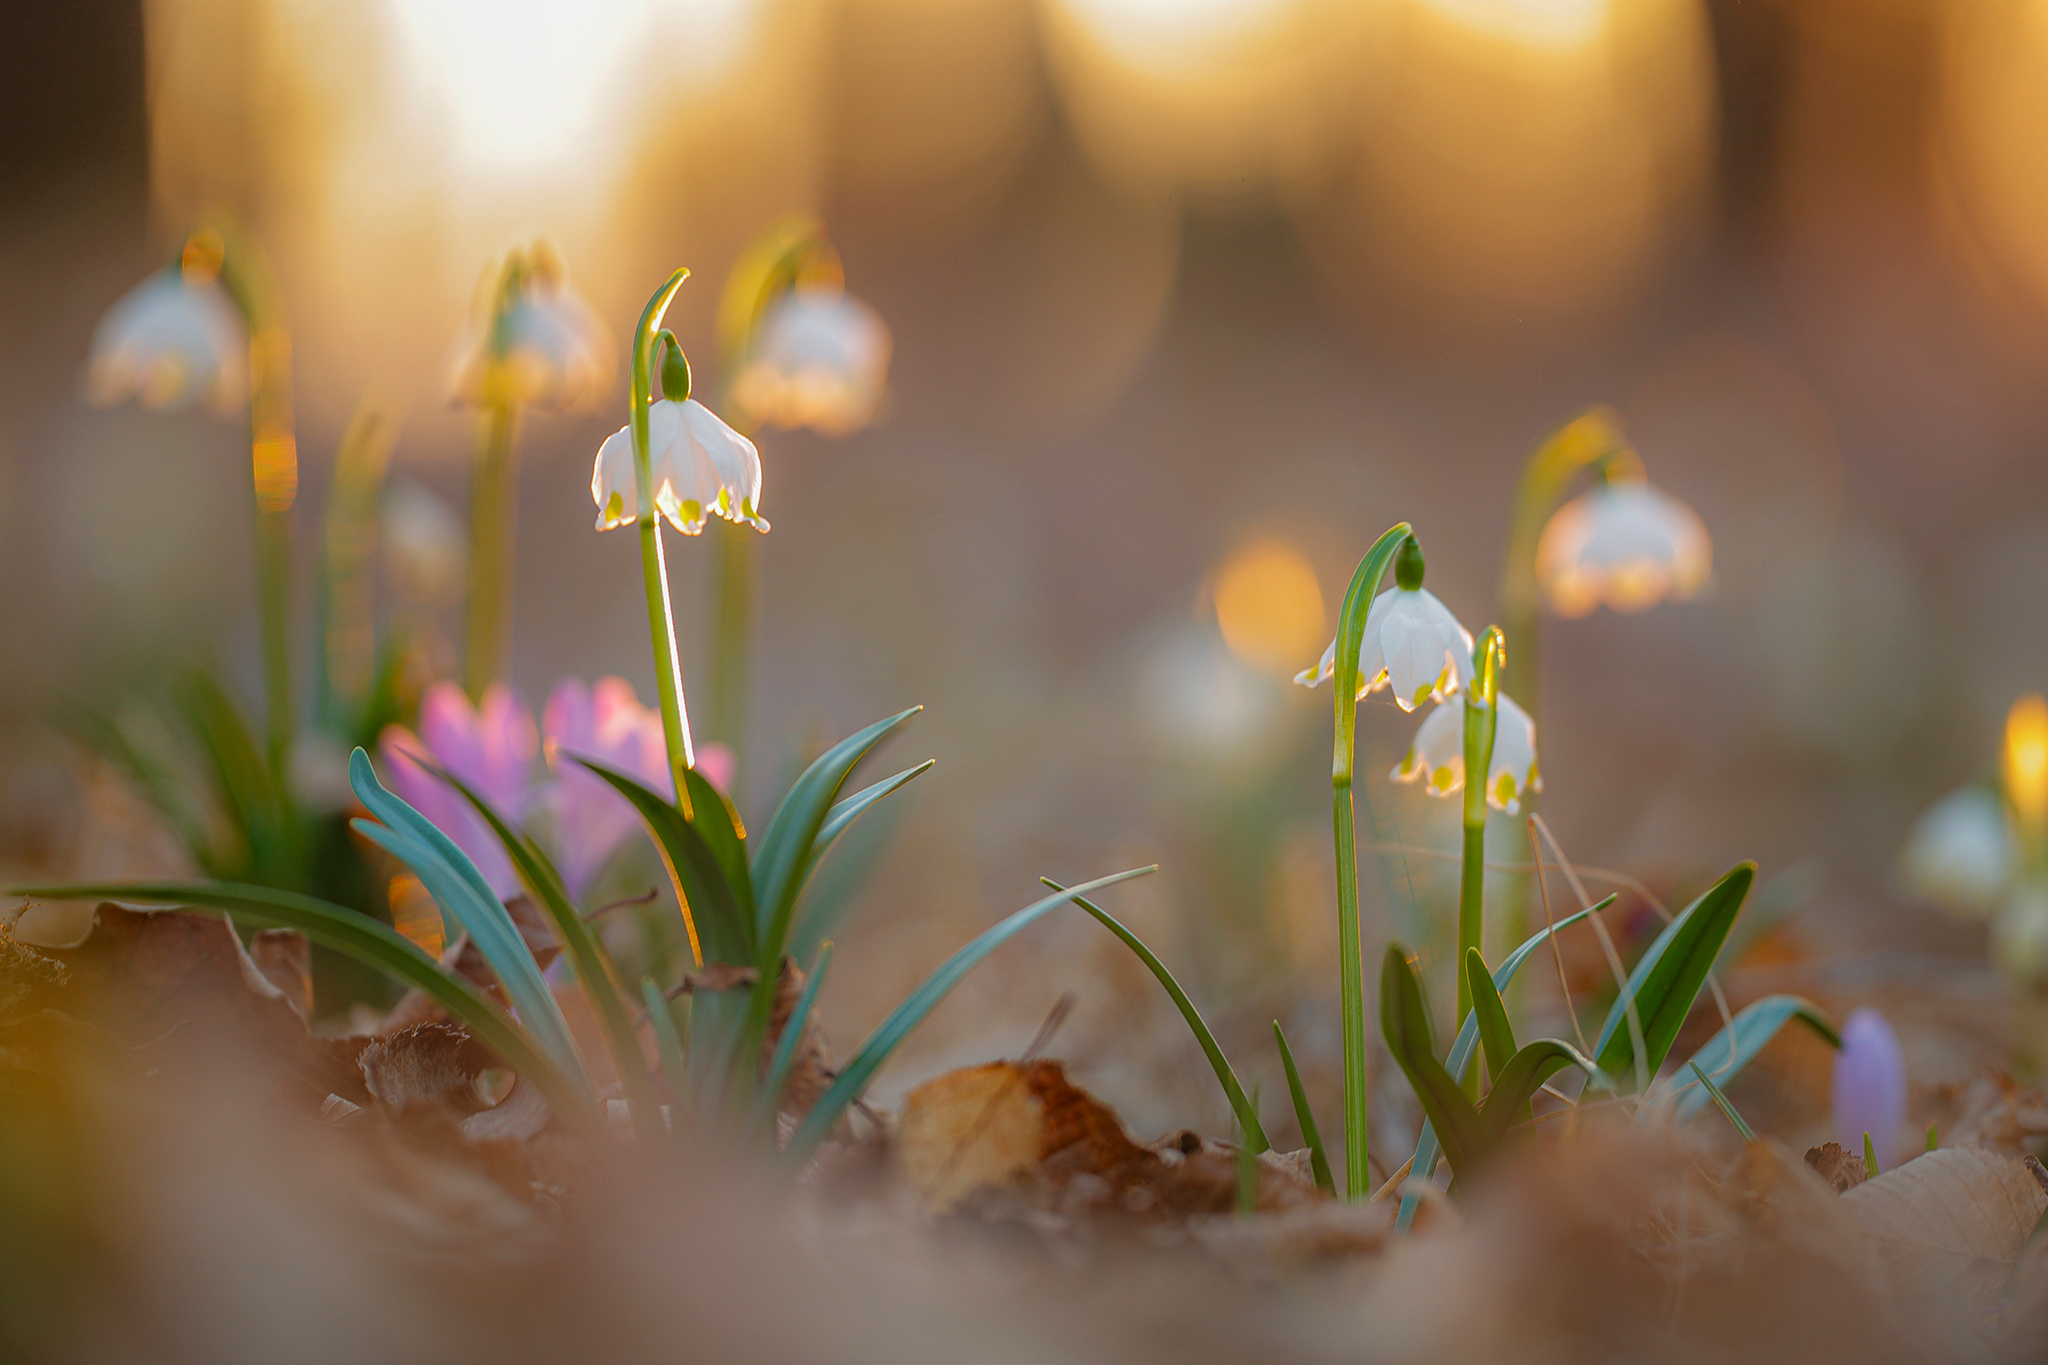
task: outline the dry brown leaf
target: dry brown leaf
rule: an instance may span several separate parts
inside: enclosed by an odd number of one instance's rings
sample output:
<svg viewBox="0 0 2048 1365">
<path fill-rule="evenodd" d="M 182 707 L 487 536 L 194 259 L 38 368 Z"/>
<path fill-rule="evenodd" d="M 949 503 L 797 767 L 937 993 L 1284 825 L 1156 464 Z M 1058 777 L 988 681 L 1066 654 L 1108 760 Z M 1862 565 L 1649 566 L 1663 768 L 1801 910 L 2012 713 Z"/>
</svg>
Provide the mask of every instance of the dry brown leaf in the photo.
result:
<svg viewBox="0 0 2048 1365">
<path fill-rule="evenodd" d="M 944 1214 L 977 1190 L 1009 1184 L 1034 1170 L 1040 1160 L 1044 1107 L 1014 1063 L 996 1062 L 946 1073 L 913 1089 L 904 1099 L 896 1132 L 896 1155 L 908 1183 L 931 1212 Z"/>
<path fill-rule="evenodd" d="M 2005 1072 L 1986 1067 L 1964 1084 L 1939 1087 L 1933 1096 L 1940 1118 L 1940 1135 L 1945 1146 L 1982 1146 L 2016 1156 L 2025 1154 L 2027 1142 L 2048 1133 L 2048 1099 L 2039 1090 L 2023 1089 Z"/>
<path fill-rule="evenodd" d="M 1830 1141 L 1806 1151 L 1804 1161 L 1839 1194 L 1863 1183 L 1867 1178 L 1867 1171 L 1861 1156 L 1850 1152 L 1836 1142 Z"/>
<path fill-rule="evenodd" d="M 313 1006 L 310 944 L 300 932 L 288 929 L 264 929 L 252 936 L 248 946 L 250 958 L 264 978 L 276 987 L 286 1002 L 302 1021 L 311 1019 Z"/>
<path fill-rule="evenodd" d="M 477 1077 L 494 1062 L 491 1053 L 462 1029 L 449 1024 L 431 1023 L 412 1026 L 368 1043 L 359 1054 L 358 1063 L 370 1094 L 387 1109 L 401 1115 L 418 1112 L 445 1114 L 460 1120 L 487 1107 L 477 1088 Z"/>
<path fill-rule="evenodd" d="M 2001 1287 L 2048 1202 L 2048 1172 L 2032 1157 L 2016 1158 L 1982 1147 L 1952 1147 L 1926 1153 L 1843 1194 L 1842 1201 L 1877 1248 L 1894 1296 L 1935 1294 L 1950 1300 L 1960 1288 L 1974 1304 L 1984 1302 Z"/>
<path fill-rule="evenodd" d="M 670 995 L 723 992 L 750 986 L 759 979 L 759 969 L 752 966 L 714 962 L 706 964 L 700 972 L 684 975 L 678 985 L 670 990 Z"/>
<path fill-rule="evenodd" d="M 814 1012 L 807 1020 L 793 1055 L 779 1101 L 779 1113 L 802 1117 L 823 1096 L 835 1077 L 829 1043 Z M 781 962 L 768 1031 L 761 1050 L 760 1067 L 763 1076 L 807 985 L 807 975 L 786 955 Z"/>
</svg>

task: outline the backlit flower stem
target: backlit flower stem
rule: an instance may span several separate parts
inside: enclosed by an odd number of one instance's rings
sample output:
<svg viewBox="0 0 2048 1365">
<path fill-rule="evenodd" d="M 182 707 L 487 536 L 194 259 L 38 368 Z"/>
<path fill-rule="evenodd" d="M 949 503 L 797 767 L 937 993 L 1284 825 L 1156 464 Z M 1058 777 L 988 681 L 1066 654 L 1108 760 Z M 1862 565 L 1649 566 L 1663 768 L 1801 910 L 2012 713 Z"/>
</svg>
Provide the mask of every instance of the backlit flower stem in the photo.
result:
<svg viewBox="0 0 2048 1365">
<path fill-rule="evenodd" d="M 493 401 L 483 410 L 478 453 L 472 488 L 470 583 L 465 631 L 464 685 L 472 700 L 480 699 L 485 688 L 503 673 L 507 648 L 514 552 L 515 463 L 514 452 L 518 415 L 510 401 Z"/>
<path fill-rule="evenodd" d="M 735 789 L 746 771 L 739 760 L 744 750 L 750 666 L 757 533 L 750 526 L 726 525 L 714 528 L 713 538 L 717 544 L 717 583 L 713 637 L 711 734 L 727 745 L 735 757 L 734 777 Z M 746 424 L 736 428 L 748 435 Z"/>
<path fill-rule="evenodd" d="M 1617 413 L 1603 405 L 1591 408 L 1551 435 L 1532 455 L 1524 469 L 1514 500 L 1499 592 L 1499 611 L 1506 635 L 1516 641 L 1514 660 L 1506 665 L 1501 684 L 1533 718 L 1538 716 L 1536 637 L 1540 604 L 1536 552 L 1545 524 L 1578 473 L 1594 465 L 1611 469 L 1615 474 L 1641 476 L 1641 466 L 1624 439 Z"/>
<path fill-rule="evenodd" d="M 1344 1105 L 1345 1198 L 1362 1199 L 1371 1191 L 1368 1157 L 1369 1084 L 1363 961 L 1359 913 L 1353 792 L 1359 655 L 1366 619 L 1381 582 L 1403 544 L 1411 538 L 1412 528 L 1402 521 L 1383 534 L 1362 559 L 1345 597 L 1334 652 L 1335 722 L 1332 784 L 1337 880 Z"/>
<path fill-rule="evenodd" d="M 1490 771 L 1498 719 L 1499 676 L 1504 662 L 1503 634 L 1499 626 L 1489 626 L 1474 649 L 1474 678 L 1464 701 L 1463 756 L 1465 778 L 1463 790 L 1463 851 L 1460 884 L 1457 961 L 1462 967 L 1469 949 L 1483 949 L 1484 841 L 1488 807 L 1487 776 Z M 1457 1020 L 1462 1021 L 1473 1004 L 1468 976 L 1460 969 L 1457 974 Z M 1477 1068 L 1467 1074 L 1476 1085 Z"/>
<path fill-rule="evenodd" d="M 263 262 L 240 240 L 221 246 L 223 234 L 203 233 L 192 241 L 220 252 L 219 281 L 243 316 L 249 343 L 251 469 L 255 519 L 256 570 L 265 685 L 267 748 L 273 776 L 281 792 L 287 788 L 294 723 L 291 695 L 290 614 L 294 566 L 292 513 L 298 481 L 295 434 L 290 339 L 277 313 Z"/>
<path fill-rule="evenodd" d="M 679 807 L 687 817 L 691 813 L 686 773 L 695 765 L 681 678 L 651 468 L 648 409 L 652 397 L 655 344 L 667 305 L 690 272 L 680 268 L 650 299 L 634 335 L 631 380 L 630 412 L 643 576 L 664 738 Z"/>
</svg>

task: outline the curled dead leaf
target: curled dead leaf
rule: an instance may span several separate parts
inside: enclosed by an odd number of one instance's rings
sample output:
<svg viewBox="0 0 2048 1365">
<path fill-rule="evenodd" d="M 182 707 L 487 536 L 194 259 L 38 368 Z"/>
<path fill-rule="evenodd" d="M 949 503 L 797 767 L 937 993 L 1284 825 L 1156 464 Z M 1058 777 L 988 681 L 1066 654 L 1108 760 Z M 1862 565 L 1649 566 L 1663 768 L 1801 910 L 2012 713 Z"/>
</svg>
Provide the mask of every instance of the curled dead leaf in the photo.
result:
<svg viewBox="0 0 2048 1365">
<path fill-rule="evenodd" d="M 1830 1141 L 1806 1151 L 1804 1161 L 1839 1194 L 1865 1182 L 1867 1171 L 1861 1155 L 1850 1152 L 1837 1142 Z"/>
</svg>

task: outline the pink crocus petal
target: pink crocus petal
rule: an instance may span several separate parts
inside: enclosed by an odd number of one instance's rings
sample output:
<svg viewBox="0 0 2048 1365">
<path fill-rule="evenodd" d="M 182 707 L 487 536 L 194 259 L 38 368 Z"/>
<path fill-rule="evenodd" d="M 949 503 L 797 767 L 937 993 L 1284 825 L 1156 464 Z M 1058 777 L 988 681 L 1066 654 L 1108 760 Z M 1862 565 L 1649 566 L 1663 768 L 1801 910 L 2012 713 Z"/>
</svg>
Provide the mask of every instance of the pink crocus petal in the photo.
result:
<svg viewBox="0 0 2048 1365">
<path fill-rule="evenodd" d="M 502 682 L 488 686 L 478 706 L 472 707 L 461 689 L 451 682 L 439 682 L 429 687 L 421 703 L 419 734 L 427 749 L 441 765 L 488 800 L 507 821 L 516 825 L 525 816 L 532 794 L 532 765 L 539 751 L 539 734 L 529 709 Z"/>
<path fill-rule="evenodd" d="M 1853 1012 L 1841 1031 L 1843 1046 L 1834 1061 L 1832 1123 L 1838 1141 L 1853 1154 L 1861 1155 L 1863 1134 L 1868 1133 L 1882 1169 L 1889 1169 L 1900 1158 L 1907 1116 L 1907 1080 L 1899 1041 L 1881 1012 L 1866 1007 Z"/>
<path fill-rule="evenodd" d="M 721 793 L 730 794 L 737 761 L 732 750 L 724 744 L 714 742 L 695 748 L 695 770 L 712 783 Z"/>
<path fill-rule="evenodd" d="M 574 678 L 562 680 L 553 690 L 543 711 L 544 748 L 554 777 L 547 799 L 554 820 L 557 866 L 572 897 L 580 899 L 603 864 L 639 822 L 630 805 L 607 784 L 571 758 L 586 758 L 629 775 L 672 801 L 674 792 L 659 713 L 641 704 L 630 684 L 618 677 L 606 677 L 591 687 Z"/>
<path fill-rule="evenodd" d="M 392 791 L 443 832 L 471 859 L 495 893 L 505 899 L 519 891 L 519 880 L 502 845 L 467 800 L 417 761 L 422 759 L 454 772 L 446 757 L 435 753 L 414 732 L 393 724 L 380 735 L 378 748 L 386 782 Z"/>
</svg>

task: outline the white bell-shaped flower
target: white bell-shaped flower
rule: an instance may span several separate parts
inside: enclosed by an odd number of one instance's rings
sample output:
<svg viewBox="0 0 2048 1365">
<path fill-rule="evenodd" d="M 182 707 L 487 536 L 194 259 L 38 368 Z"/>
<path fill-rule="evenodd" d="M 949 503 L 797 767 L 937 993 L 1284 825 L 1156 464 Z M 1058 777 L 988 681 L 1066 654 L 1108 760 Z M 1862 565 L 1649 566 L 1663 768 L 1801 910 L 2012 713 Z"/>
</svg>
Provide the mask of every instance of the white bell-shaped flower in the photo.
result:
<svg viewBox="0 0 2048 1365">
<path fill-rule="evenodd" d="M 808 427 L 827 435 L 844 435 L 869 424 L 881 400 L 892 348 L 890 331 L 875 311 L 834 284 L 803 284 L 782 295 L 766 310 L 749 353 L 733 380 L 733 397 L 742 410 L 762 423 L 781 428 Z"/>
<path fill-rule="evenodd" d="M 491 290 L 458 353 L 452 387 L 457 402 L 470 406 L 501 404 L 562 409 L 581 409 L 603 398 L 612 385 L 618 359 L 614 342 L 595 313 L 568 284 L 554 255 L 543 245 L 530 250 L 513 297 L 500 301 Z"/>
<path fill-rule="evenodd" d="M 2048 888 L 2037 882 L 2020 883 L 1999 906 L 1991 921 L 1990 942 L 1992 956 L 2011 979 L 2023 985 L 2032 985 L 2048 974 Z"/>
<path fill-rule="evenodd" d="M 1511 815 L 1519 812 L 1522 793 L 1541 791 L 1542 783 L 1537 761 L 1535 725 L 1529 715 L 1506 694 L 1498 694 L 1494 744 L 1488 770 L 1486 796 L 1489 804 Z M 1442 702 L 1422 722 L 1406 755 L 1389 776 L 1398 782 L 1422 782 L 1432 796 L 1448 797 L 1464 787 L 1463 725 L 1467 703 Z"/>
<path fill-rule="evenodd" d="M 685 535 L 698 535 L 711 514 L 767 531 L 770 524 L 757 513 L 763 474 L 756 447 L 695 399 L 662 399 L 651 404 L 648 411 L 650 473 L 656 510 Z M 639 512 L 630 423 L 604 441 L 595 462 L 591 491 L 598 510 L 597 529 L 601 531 L 636 522 Z"/>
<path fill-rule="evenodd" d="M 1711 542 L 1703 522 L 1689 506 L 1643 481 L 1604 484 L 1564 504 L 1544 527 L 1536 552 L 1536 575 L 1550 603 L 1562 616 L 1583 616 L 1604 603 L 1619 612 L 1640 612 L 1667 598 L 1684 601 L 1704 589 L 1711 575 Z"/>
<path fill-rule="evenodd" d="M 1911 830 L 1902 858 L 1903 875 L 1914 892 L 1948 914 L 1970 918 L 1985 918 L 2000 904 L 2018 868 L 2018 851 L 2005 804 L 1992 789 L 1973 785 L 1948 794 L 1925 811 Z"/>
<path fill-rule="evenodd" d="M 199 403 L 218 415 L 231 415 L 246 402 L 248 390 L 248 343 L 243 321 L 231 298 L 209 271 L 187 271 L 175 265 L 150 277 L 116 302 L 99 323 L 93 338 L 85 386 L 89 400 L 105 406 L 132 399 L 153 410 L 175 410 Z"/>
<path fill-rule="evenodd" d="M 1360 642 L 1357 694 L 1360 699 L 1383 686 L 1390 686 L 1402 710 L 1412 711 L 1426 698 L 1444 699 L 1469 683 L 1473 672 L 1473 638 L 1446 607 L 1426 589 L 1397 587 L 1381 593 L 1369 609 Z M 1334 675 L 1336 642 L 1332 640 L 1315 667 L 1299 673 L 1294 681 L 1313 688 Z"/>
</svg>

